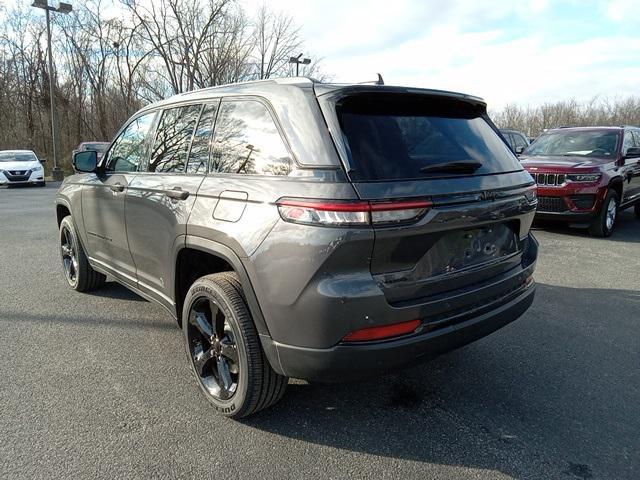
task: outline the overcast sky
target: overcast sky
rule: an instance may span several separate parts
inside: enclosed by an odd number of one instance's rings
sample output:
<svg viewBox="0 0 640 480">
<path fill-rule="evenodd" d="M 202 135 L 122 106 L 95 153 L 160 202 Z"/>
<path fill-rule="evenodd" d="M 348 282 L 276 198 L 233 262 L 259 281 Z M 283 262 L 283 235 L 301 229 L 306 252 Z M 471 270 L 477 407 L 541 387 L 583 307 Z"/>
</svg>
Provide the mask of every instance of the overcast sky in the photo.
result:
<svg viewBox="0 0 640 480">
<path fill-rule="evenodd" d="M 511 102 L 536 105 L 542 102 L 569 98 L 588 99 L 597 95 L 614 97 L 632 94 L 640 95 L 640 0 L 591 1 L 587 0 L 523 0 L 510 2 L 501 0 L 268 0 L 269 7 L 292 14 L 301 26 L 310 52 L 323 58 L 324 70 L 340 81 L 361 81 L 373 78 L 376 72 L 382 73 L 386 83 L 455 90 L 483 96 L 494 109 Z M 241 0 L 251 10 L 264 0 Z"/>
<path fill-rule="evenodd" d="M 455 90 L 484 97 L 494 110 L 512 102 L 531 105 L 571 98 L 586 100 L 596 96 L 617 97 L 640 94 L 640 0 L 275 0 L 268 0 L 269 9 L 289 13 L 301 27 L 308 49 L 305 53 L 322 57 L 323 70 L 337 81 L 363 81 L 375 78 L 375 73 L 380 72 L 388 84 Z M 238 0 L 251 14 L 266 0 Z M 0 0 L 0 4 L 10 5 L 17 0 Z"/>
</svg>

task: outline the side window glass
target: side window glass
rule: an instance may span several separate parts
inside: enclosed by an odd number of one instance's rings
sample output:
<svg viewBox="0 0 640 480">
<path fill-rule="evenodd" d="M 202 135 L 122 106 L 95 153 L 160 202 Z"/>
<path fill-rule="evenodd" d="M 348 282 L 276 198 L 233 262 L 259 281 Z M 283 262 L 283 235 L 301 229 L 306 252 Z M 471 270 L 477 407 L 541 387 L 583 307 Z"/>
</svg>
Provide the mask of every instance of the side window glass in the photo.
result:
<svg viewBox="0 0 640 480">
<path fill-rule="evenodd" d="M 515 142 L 515 148 L 521 147 L 525 148 L 527 147 L 527 143 L 526 141 L 521 135 L 517 134 L 513 134 L 513 135 Z"/>
<path fill-rule="evenodd" d="M 198 125 L 195 131 L 191 145 L 187 167 L 187 173 L 206 173 L 208 168 L 210 147 L 213 140 L 213 127 L 218 106 L 217 102 L 216 104 L 209 104 L 205 105 L 199 120 Z"/>
<path fill-rule="evenodd" d="M 201 109 L 201 105 L 191 105 L 164 110 L 156 131 L 148 171 L 153 172 L 181 173 L 185 171 L 187 156 L 194 129 Z"/>
<path fill-rule="evenodd" d="M 230 173 L 270 175 L 288 175 L 292 170 L 292 160 L 283 140 L 267 108 L 260 102 L 253 100 L 244 100 L 240 101 L 223 101 L 216 125 L 212 164 L 212 171 Z"/>
<path fill-rule="evenodd" d="M 634 146 L 634 140 L 631 131 L 625 131 L 624 136 L 623 147 L 622 152 L 623 150 L 623 154 L 626 154 L 627 150 L 632 147 Z"/>
<path fill-rule="evenodd" d="M 640 131 L 633 131 L 632 133 L 634 138 L 635 144 L 636 147 L 640 147 Z"/>
<path fill-rule="evenodd" d="M 130 123 L 115 141 L 113 145 L 109 151 L 105 170 L 115 172 L 136 172 L 140 170 L 140 166 L 144 163 L 147 143 L 146 139 L 154 119 L 155 113 L 149 113 L 138 118 Z"/>
<path fill-rule="evenodd" d="M 504 132 L 503 135 L 507 141 L 507 142 L 510 146 L 512 150 L 515 149 L 515 145 L 514 143 L 513 136 L 508 132 Z"/>
</svg>

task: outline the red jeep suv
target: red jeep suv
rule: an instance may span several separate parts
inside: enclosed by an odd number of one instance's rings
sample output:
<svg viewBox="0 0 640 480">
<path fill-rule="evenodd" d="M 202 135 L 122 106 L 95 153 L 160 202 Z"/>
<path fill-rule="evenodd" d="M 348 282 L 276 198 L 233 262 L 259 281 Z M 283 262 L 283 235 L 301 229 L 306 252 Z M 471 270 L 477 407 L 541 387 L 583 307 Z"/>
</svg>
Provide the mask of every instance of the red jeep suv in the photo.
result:
<svg viewBox="0 0 640 480">
<path fill-rule="evenodd" d="M 539 203 L 535 218 L 568 222 L 572 226 L 587 227 L 592 235 L 603 237 L 610 236 L 614 228 L 619 210 L 634 206 L 636 215 L 640 218 L 640 127 L 588 127 L 560 128 L 547 131 L 525 150 L 521 157 L 522 164 L 537 182 Z"/>
</svg>

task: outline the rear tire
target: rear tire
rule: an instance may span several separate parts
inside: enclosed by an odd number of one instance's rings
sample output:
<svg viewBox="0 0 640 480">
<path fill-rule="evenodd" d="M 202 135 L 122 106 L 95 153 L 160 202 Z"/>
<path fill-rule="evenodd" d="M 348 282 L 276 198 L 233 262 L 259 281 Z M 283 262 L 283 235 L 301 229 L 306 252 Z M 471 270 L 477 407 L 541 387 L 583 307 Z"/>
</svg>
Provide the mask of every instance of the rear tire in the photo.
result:
<svg viewBox="0 0 640 480">
<path fill-rule="evenodd" d="M 100 287 L 105 284 L 106 279 L 105 275 L 94 270 L 89 263 L 88 259 L 80 242 L 71 215 L 67 215 L 61 222 L 60 227 L 60 246 L 61 256 L 65 278 L 70 287 L 76 291 L 83 292 L 95 289 Z"/>
<path fill-rule="evenodd" d="M 278 402 L 284 394 L 288 381 L 287 377 L 277 374 L 271 367 L 264 353 L 237 276 L 234 272 L 222 272 L 198 278 L 190 288 L 185 298 L 182 316 L 182 322 L 186 348 L 190 369 L 200 388 L 207 399 L 219 413 L 232 418 L 241 418 L 249 416 Z"/>
<path fill-rule="evenodd" d="M 598 214 L 593 220 L 589 229 L 590 234 L 597 237 L 609 237 L 613 232 L 617 219 L 619 201 L 617 193 L 613 190 L 609 190 L 603 202 L 602 207 Z"/>
</svg>

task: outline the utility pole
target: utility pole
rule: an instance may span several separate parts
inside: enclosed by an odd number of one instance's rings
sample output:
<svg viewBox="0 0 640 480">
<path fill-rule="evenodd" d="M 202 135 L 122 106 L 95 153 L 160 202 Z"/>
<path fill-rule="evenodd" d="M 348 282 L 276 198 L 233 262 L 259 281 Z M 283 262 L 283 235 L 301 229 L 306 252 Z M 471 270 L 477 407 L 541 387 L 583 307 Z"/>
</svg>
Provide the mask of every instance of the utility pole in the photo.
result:
<svg viewBox="0 0 640 480">
<path fill-rule="evenodd" d="M 299 76 L 299 66 L 300 64 L 307 65 L 311 63 L 311 60 L 308 58 L 301 58 L 303 54 L 304 53 L 300 53 L 297 57 L 290 57 L 289 62 L 289 63 L 293 63 L 296 64 L 296 77 Z"/>
<path fill-rule="evenodd" d="M 35 0 L 32 5 L 33 7 L 40 8 L 45 10 L 47 34 L 48 60 L 50 100 L 52 145 L 53 163 L 52 175 L 54 181 L 62 181 L 64 176 L 63 171 L 58 165 L 57 148 L 57 118 L 55 106 L 55 95 L 54 76 L 52 56 L 50 16 L 50 11 L 66 14 L 72 12 L 72 5 L 61 1 L 57 9 L 48 5 L 48 0 Z"/>
</svg>

